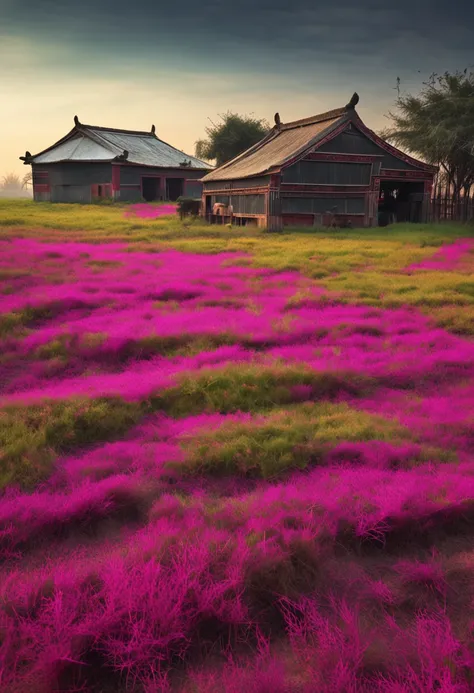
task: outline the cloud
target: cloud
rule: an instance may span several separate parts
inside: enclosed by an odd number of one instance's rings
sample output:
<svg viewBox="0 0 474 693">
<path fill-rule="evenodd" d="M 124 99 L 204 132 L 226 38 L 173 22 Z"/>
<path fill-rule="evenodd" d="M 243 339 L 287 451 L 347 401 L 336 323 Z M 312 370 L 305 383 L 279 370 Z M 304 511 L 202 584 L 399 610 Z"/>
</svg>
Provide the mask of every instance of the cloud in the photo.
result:
<svg viewBox="0 0 474 693">
<path fill-rule="evenodd" d="M 60 42 L 66 39 L 79 67 L 85 67 L 98 57 L 114 56 L 117 65 L 134 64 L 149 59 L 158 61 L 163 69 L 174 66 L 212 69 L 217 72 L 255 67 L 271 69 L 272 65 L 285 72 L 299 62 L 300 71 L 305 72 L 316 66 L 316 61 L 325 60 L 339 66 L 350 57 L 353 62 L 365 65 L 370 57 L 374 63 L 380 56 L 389 55 L 391 59 L 407 64 L 419 38 L 432 43 L 432 53 L 437 43 L 450 50 L 468 50 L 472 44 L 474 11 L 467 0 L 462 0 L 458 13 L 433 0 L 401 0 L 392 6 L 382 5 L 374 0 L 366 0 L 356 3 L 351 0 L 342 0 L 333 6 L 312 0 L 293 0 L 291 4 L 281 0 L 201 0 L 183 0 L 179 3 L 163 3 L 156 0 L 141 0 L 139 8 L 128 0 L 83 0 L 79 3 L 68 0 L 60 3 L 55 0 L 24 0 L 21 4 L 9 4 L 3 14 L 2 24 L 10 34 L 26 34 Z M 411 39 L 401 50 L 398 38 L 408 35 Z M 302 56 L 309 56 L 314 62 L 301 63 Z"/>
</svg>

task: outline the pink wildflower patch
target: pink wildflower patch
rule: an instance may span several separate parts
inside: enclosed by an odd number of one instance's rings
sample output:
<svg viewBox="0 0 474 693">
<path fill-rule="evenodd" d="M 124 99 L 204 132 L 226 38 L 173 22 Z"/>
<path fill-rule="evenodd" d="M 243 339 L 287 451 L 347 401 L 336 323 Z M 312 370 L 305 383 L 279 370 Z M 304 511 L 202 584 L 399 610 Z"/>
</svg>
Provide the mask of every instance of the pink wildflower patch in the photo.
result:
<svg viewBox="0 0 474 693">
<path fill-rule="evenodd" d="M 444 271 L 457 270 L 462 270 L 465 265 L 469 265 L 465 268 L 473 270 L 474 260 L 472 254 L 474 251 L 474 241 L 471 239 L 462 239 L 449 244 L 445 244 L 429 258 L 419 263 L 410 265 L 406 271 L 423 270 L 437 270 Z"/>
<path fill-rule="evenodd" d="M 474 521 L 474 341 L 433 327 L 429 318 L 414 308 L 385 308 L 344 303 L 298 272 L 252 267 L 250 254 L 228 252 L 205 255 L 149 247 L 150 252 L 122 243 L 100 244 L 14 239 L 0 242 L 0 270 L 9 280 L 0 297 L 0 679 L 4 691 L 129 690 L 133 693 L 272 691 L 387 693 L 442 690 L 466 693 L 472 688 L 469 619 L 473 594 L 472 529 Z M 470 265 L 472 241 L 463 240 L 442 248 L 428 261 L 408 269 L 466 270 Z M 176 214 L 176 206 L 130 205 L 124 215 L 144 219 Z M 261 479 L 253 462 L 265 459 L 273 473 Z"/>
</svg>

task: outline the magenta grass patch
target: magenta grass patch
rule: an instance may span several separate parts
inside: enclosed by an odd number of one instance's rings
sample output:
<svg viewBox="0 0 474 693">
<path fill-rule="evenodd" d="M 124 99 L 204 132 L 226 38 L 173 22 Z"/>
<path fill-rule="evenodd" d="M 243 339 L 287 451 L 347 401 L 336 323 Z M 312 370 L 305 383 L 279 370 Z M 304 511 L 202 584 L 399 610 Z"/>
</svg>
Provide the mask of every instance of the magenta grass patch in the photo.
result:
<svg viewBox="0 0 474 693">
<path fill-rule="evenodd" d="M 469 692 L 473 656 L 469 615 L 474 587 L 474 563 L 471 550 L 474 515 L 474 342 L 433 326 L 431 319 L 412 307 L 385 309 L 340 303 L 317 284 L 299 274 L 237 265 L 242 253 L 201 254 L 133 251 L 125 244 L 45 243 L 32 239 L 0 241 L 0 269 L 9 286 L 0 295 L 0 675 L 5 691 L 102 691 L 108 686 L 120 693 L 275 691 L 385 693 L 443 690 Z M 324 426 L 325 449 L 305 443 L 309 462 L 303 472 L 291 467 L 292 455 L 306 439 L 271 417 L 276 408 L 300 412 L 316 399 L 321 406 L 314 429 Z M 409 271 L 467 269 L 473 244 L 463 240 L 445 247 Z M 376 427 L 361 439 L 352 435 L 355 418 L 342 419 L 346 403 L 359 419 L 366 412 L 400 423 L 407 435 L 382 439 Z M 235 462 L 241 473 L 186 475 L 185 465 L 198 442 L 211 457 L 218 445 L 229 470 Z M 237 465 L 251 448 L 289 468 L 268 482 Z M 3 475 L 30 465 L 46 466 L 40 482 L 29 488 L 18 474 L 10 484 Z M 175 213 L 175 206 L 132 205 L 124 214 L 146 218 Z M 61 405 L 79 398 L 98 401 L 92 419 L 85 410 L 61 410 Z M 135 416 L 115 421 L 113 397 L 125 400 Z M 221 433 L 233 429 L 232 445 L 224 450 Z M 43 404 L 54 399 L 56 414 Z"/>
<path fill-rule="evenodd" d="M 471 239 L 462 239 L 449 244 L 445 244 L 429 258 L 420 263 L 412 264 L 406 269 L 409 271 L 424 269 L 425 270 L 438 270 L 442 271 L 461 270 L 465 269 L 470 272 L 474 264 L 473 251 L 474 253 L 474 241 Z"/>
</svg>

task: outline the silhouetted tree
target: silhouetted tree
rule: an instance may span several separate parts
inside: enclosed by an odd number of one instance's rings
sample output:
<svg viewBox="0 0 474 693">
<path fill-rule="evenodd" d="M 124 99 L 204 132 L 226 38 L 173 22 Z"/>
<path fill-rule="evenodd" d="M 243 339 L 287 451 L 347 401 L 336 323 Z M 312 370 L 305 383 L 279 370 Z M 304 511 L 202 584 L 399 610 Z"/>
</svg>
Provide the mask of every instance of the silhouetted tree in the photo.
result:
<svg viewBox="0 0 474 693">
<path fill-rule="evenodd" d="M 21 184 L 22 189 L 24 189 L 28 190 L 28 187 L 32 186 L 33 179 L 32 172 L 33 171 L 29 171 L 23 176 Z"/>
<path fill-rule="evenodd" d="M 195 153 L 197 157 L 209 161 L 215 160 L 218 167 L 227 162 L 258 142 L 266 135 L 270 128 L 269 124 L 263 119 L 257 119 L 251 116 L 242 116 L 229 112 L 220 116 L 222 122 L 218 124 L 211 123 L 211 127 L 206 128 L 207 139 L 198 140 L 195 145 Z"/>
</svg>

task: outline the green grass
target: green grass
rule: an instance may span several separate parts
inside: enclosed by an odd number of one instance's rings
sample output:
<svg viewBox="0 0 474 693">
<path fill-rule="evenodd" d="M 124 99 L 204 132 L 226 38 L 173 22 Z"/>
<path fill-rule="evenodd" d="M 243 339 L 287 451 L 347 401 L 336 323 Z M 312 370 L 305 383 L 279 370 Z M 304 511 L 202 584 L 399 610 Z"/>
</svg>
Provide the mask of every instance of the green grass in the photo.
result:
<svg viewBox="0 0 474 693">
<path fill-rule="evenodd" d="M 290 403 L 296 400 L 292 387 L 300 385 L 310 385 L 313 399 L 327 399 L 343 391 L 353 394 L 369 394 L 375 383 L 368 377 L 353 373 L 314 372 L 303 364 L 293 365 L 282 365 L 277 362 L 271 365 L 259 364 L 245 364 L 217 369 L 203 369 L 198 373 L 183 373 L 177 379 L 177 385 L 166 390 L 150 398 L 153 408 L 161 408 L 173 417 L 184 417 L 205 411 L 210 412 L 230 413 L 238 411 L 247 412 L 255 412 Z"/>
<path fill-rule="evenodd" d="M 431 307 L 427 312 L 429 316 L 437 326 L 445 329 L 455 334 L 463 335 L 467 337 L 474 336 L 474 303 L 467 306 L 463 306 L 461 311 L 459 305 L 444 305 Z"/>
<path fill-rule="evenodd" d="M 177 378 L 177 384 L 140 402 L 127 402 L 119 397 L 90 399 L 74 398 L 56 401 L 45 401 L 38 404 L 20 404 L 5 406 L 0 410 L 0 489 L 13 483 L 27 489 L 48 476 L 58 456 L 78 450 L 95 443 L 108 441 L 123 434 L 147 415 L 160 410 L 172 416 L 185 416 L 209 411 L 227 413 L 236 411 L 257 412 L 279 405 L 290 404 L 296 400 L 290 387 L 303 384 L 311 385 L 314 398 L 327 398 L 343 389 L 355 393 L 369 391 L 371 380 L 352 374 L 315 373 L 302 366 L 284 366 L 277 363 L 271 366 L 235 366 L 219 369 L 202 370 L 197 374 L 184 374 Z"/>
<path fill-rule="evenodd" d="M 28 307 L 20 311 L 11 312 L 0 315 L 0 337 L 4 337 L 20 328 L 24 328 L 35 324 L 40 321 L 48 319 L 53 317 L 53 311 L 51 305 L 41 305 L 43 306 Z"/>
<path fill-rule="evenodd" d="M 302 469 L 311 464 L 322 463 L 325 453 L 338 442 L 376 440 L 399 441 L 409 437 L 409 431 L 398 424 L 341 404 L 324 403 L 306 403 L 282 410 L 277 410 L 265 417 L 251 422 L 227 422 L 216 430 L 203 432 L 195 436 L 191 436 L 182 443 L 187 455 L 185 463 L 179 465 L 180 471 L 195 474 L 207 473 L 248 475 L 272 478 L 292 468 Z"/>
<path fill-rule="evenodd" d="M 322 283 L 330 292 L 336 292 L 341 299 L 354 304 L 362 304 L 392 308 L 408 305 L 419 307 L 441 306 L 447 304 L 455 304 L 459 306 L 465 306 L 474 305 L 474 296 L 472 292 L 472 284 L 466 281 L 467 275 L 453 271 L 448 272 L 436 271 L 425 271 L 410 275 L 391 272 L 369 271 L 361 273 L 342 273 L 330 278 L 326 278 Z"/>
<path fill-rule="evenodd" d="M 140 405 L 128 403 L 118 398 L 102 398 L 94 400 L 71 399 L 66 401 L 52 402 L 45 401 L 40 404 L 31 406 L 6 406 L 0 412 L 0 489 L 11 484 L 29 488 L 44 478 L 49 474 L 57 456 L 88 445 L 106 440 L 122 434 L 138 421 L 142 414 Z"/>
</svg>

